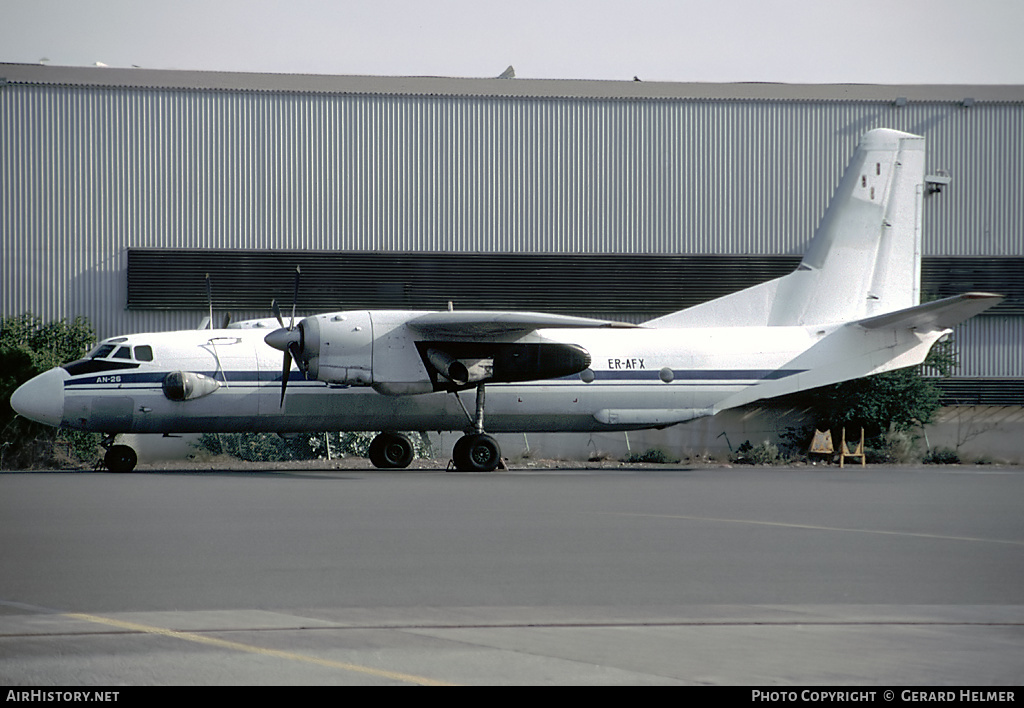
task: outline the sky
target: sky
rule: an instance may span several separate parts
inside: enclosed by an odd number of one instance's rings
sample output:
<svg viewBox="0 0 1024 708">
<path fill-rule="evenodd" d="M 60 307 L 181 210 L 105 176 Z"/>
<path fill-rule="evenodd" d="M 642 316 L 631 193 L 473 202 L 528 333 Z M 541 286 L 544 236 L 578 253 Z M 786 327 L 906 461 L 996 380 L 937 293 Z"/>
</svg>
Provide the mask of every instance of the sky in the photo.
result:
<svg viewBox="0 0 1024 708">
<path fill-rule="evenodd" d="M 719 82 L 926 84 L 1024 84 L 1024 2 L 1017 0 L 659 0 L 503 0 L 371 0 L 0 0 L 0 62 L 79 66 L 103 65 L 163 69 L 351 75 L 496 77 L 511 64 L 518 78 Z"/>
</svg>

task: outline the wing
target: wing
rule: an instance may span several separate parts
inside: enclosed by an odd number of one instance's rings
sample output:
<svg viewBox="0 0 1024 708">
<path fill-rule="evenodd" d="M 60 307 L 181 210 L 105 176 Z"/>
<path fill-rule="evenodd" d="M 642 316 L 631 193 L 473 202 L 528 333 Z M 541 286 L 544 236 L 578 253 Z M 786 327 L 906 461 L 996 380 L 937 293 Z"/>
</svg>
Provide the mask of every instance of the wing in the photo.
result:
<svg viewBox="0 0 1024 708">
<path fill-rule="evenodd" d="M 636 325 L 612 321 L 580 317 L 528 312 L 455 311 L 432 312 L 407 321 L 408 326 L 426 335 L 437 335 L 467 337 L 485 337 L 516 333 L 524 333 L 543 328 L 635 328 Z"/>
</svg>

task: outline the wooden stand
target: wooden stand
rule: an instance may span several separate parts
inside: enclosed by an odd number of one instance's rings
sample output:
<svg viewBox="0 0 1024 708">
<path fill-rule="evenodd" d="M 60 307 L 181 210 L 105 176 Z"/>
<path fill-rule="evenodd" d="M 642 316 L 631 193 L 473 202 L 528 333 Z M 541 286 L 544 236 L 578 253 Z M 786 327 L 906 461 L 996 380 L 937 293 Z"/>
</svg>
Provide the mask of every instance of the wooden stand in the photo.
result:
<svg viewBox="0 0 1024 708">
<path fill-rule="evenodd" d="M 864 450 L 865 438 L 864 427 L 861 428 L 860 440 L 853 452 L 849 452 L 846 440 L 846 430 L 844 426 L 842 434 L 842 440 L 839 455 L 840 468 L 844 467 L 845 458 L 850 457 L 854 458 L 859 457 L 860 461 L 862 467 L 866 466 L 866 459 Z"/>
<path fill-rule="evenodd" d="M 831 462 L 834 451 L 832 438 L 830 430 L 821 431 L 816 429 L 808 453 L 809 458 L 814 459 L 814 455 L 822 458 L 827 462 Z"/>
</svg>

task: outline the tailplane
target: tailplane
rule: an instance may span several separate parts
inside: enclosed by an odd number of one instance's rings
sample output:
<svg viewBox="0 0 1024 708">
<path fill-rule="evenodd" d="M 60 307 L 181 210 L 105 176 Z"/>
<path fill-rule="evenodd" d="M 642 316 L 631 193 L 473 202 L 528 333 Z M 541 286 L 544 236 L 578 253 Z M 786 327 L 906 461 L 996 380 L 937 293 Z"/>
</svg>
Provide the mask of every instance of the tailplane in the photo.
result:
<svg viewBox="0 0 1024 708">
<path fill-rule="evenodd" d="M 875 129 L 862 136 L 861 141 L 820 224 L 798 268 L 788 275 L 645 323 L 651 327 L 780 326 L 829 324 L 859 320 L 911 307 L 920 302 L 921 217 L 924 188 L 924 138 L 895 130 Z"/>
<path fill-rule="evenodd" d="M 757 400 L 780 396 L 922 363 L 933 344 L 961 322 L 998 304 L 1004 299 L 1002 295 L 978 292 L 972 292 L 858 320 L 833 329 L 827 336 L 786 363 L 785 369 L 795 373 L 777 378 L 770 378 L 738 391 L 716 404 L 714 412 L 750 403 Z"/>
</svg>

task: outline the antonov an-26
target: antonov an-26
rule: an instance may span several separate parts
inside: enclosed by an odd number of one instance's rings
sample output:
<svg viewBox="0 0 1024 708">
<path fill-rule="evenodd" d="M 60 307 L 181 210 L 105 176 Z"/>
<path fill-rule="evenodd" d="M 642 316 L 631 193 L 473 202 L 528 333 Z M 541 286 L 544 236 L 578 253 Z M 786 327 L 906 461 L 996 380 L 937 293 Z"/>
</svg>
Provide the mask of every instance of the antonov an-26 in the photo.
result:
<svg viewBox="0 0 1024 708">
<path fill-rule="evenodd" d="M 489 471 L 500 465 L 500 446 L 487 432 L 619 431 L 670 426 L 760 400 L 921 363 L 932 345 L 955 325 L 997 303 L 1002 296 L 975 292 L 919 305 L 922 202 L 925 192 L 924 138 L 886 128 L 865 133 L 798 268 L 786 276 L 637 325 L 576 317 L 524 312 L 355 310 L 314 315 L 286 324 L 275 306 L 276 319 L 241 322 L 228 328 L 126 335 L 103 340 L 86 358 L 43 373 L 19 387 L 10 404 L 20 415 L 50 425 L 106 433 L 106 466 L 115 471 L 132 471 L 138 458 L 129 446 L 112 444 L 117 433 L 380 431 L 369 451 L 376 467 L 399 468 L 410 464 L 414 450 L 403 430 L 464 430 L 452 453 L 458 470 Z"/>
</svg>

